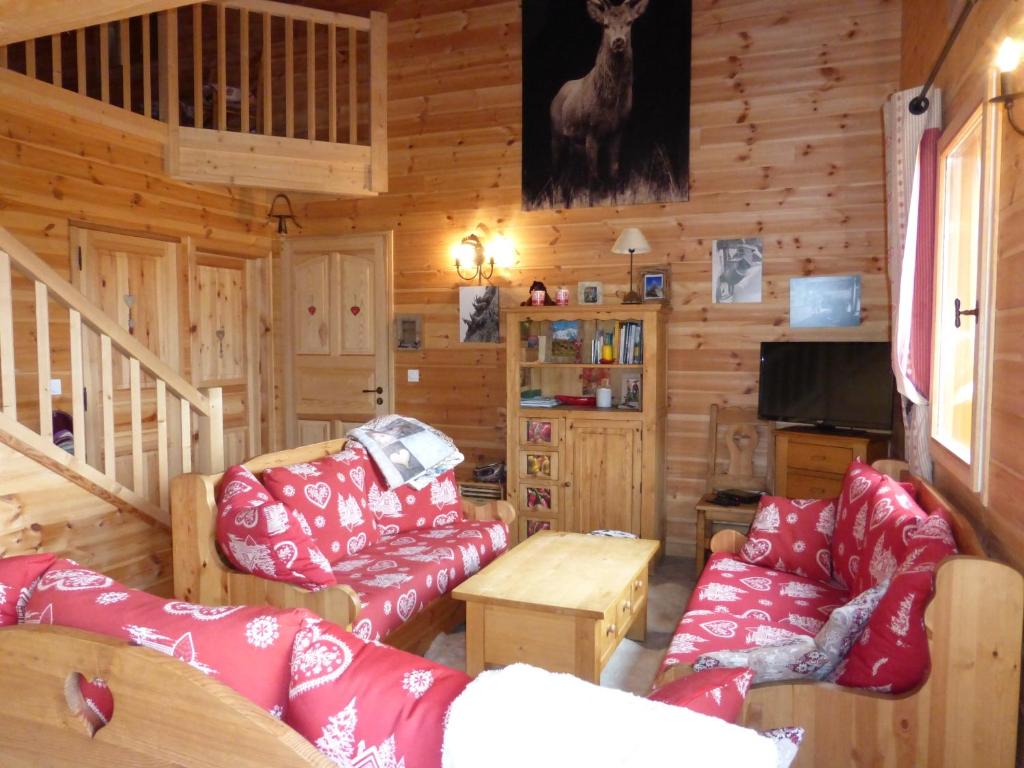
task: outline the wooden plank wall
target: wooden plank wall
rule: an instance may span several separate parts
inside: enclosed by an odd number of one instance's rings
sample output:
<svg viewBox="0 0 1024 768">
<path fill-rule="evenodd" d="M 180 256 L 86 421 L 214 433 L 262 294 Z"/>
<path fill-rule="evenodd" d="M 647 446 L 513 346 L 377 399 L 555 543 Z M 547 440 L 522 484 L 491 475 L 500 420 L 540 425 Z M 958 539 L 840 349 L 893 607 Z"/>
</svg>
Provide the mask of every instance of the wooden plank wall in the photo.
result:
<svg viewBox="0 0 1024 768">
<path fill-rule="evenodd" d="M 986 547 L 1020 569 L 1024 569 L 1024 510 L 1019 502 L 1024 492 L 1024 456 L 1020 449 L 1024 436 L 1024 231 L 1024 139 L 1010 128 L 1004 117 L 999 170 L 998 238 L 996 265 L 995 354 L 993 365 L 989 505 L 983 505 L 976 495 L 961 485 L 942 464 L 936 464 L 936 480 L 941 490 L 971 512 L 983 530 Z M 1007 34 L 1024 40 L 1024 11 L 1016 0 L 995 0 L 977 5 L 937 82 L 944 90 L 944 124 L 954 126 L 979 105 L 998 45 Z M 902 86 L 911 87 L 921 84 L 946 38 L 960 4 L 949 3 L 948 13 L 936 13 L 932 0 L 904 0 Z M 1018 71 L 1012 89 L 1024 90 L 1024 72 Z"/>
<path fill-rule="evenodd" d="M 163 151 L 167 127 L 90 101 L 77 108 L 76 95 L 61 95 L 60 105 L 51 101 L 56 90 L 7 71 L 0 73 L 0 222 L 66 278 L 69 274 L 69 226 L 72 221 L 179 238 L 192 237 L 199 250 L 245 256 L 262 255 L 271 250 L 271 228 L 266 224 L 266 195 L 224 188 L 202 188 L 169 180 L 163 175 Z M 136 522 L 126 526 L 107 524 L 109 508 L 84 500 L 78 512 L 71 503 L 51 508 L 45 503 L 24 504 L 15 525 L 19 531 L 40 524 L 40 538 L 5 539 L 14 529 L 9 521 L 0 518 L 0 551 L 11 553 L 36 546 L 66 552 L 90 565 L 116 567 L 133 586 L 169 589 L 171 559 L 168 535 Z M 35 345 L 33 292 L 26 287 L 16 293 L 18 385 L 21 395 L 34 394 Z M 70 387 L 67 317 L 51 303 L 51 337 L 54 345 L 53 376 L 63 378 L 65 395 Z M 24 476 L 36 478 L 40 499 L 60 497 L 59 482 L 26 468 Z M 8 494 L 17 477 L 6 455 L 0 456 L 0 494 Z M 37 427 L 34 411 L 26 406 L 18 416 L 27 426 Z M 54 407 L 69 409 L 69 398 L 54 398 Z M 55 516 L 67 516 L 67 531 L 54 524 Z M 186 312 L 181 335 L 188 360 Z"/>
<path fill-rule="evenodd" d="M 397 408 L 450 431 L 471 461 L 504 458 L 504 357 L 500 347 L 458 343 L 458 280 L 450 266 L 449 247 L 479 224 L 514 238 L 520 254 L 516 267 L 497 276 L 504 305 L 520 302 L 532 280 L 542 279 L 550 289 L 584 280 L 602 280 L 607 302 L 626 286 L 628 261 L 609 252 L 623 226 L 641 226 L 654 248 L 637 265 L 670 267 L 673 310 L 669 328 L 669 415 L 667 447 L 667 525 L 670 552 L 692 554 L 694 503 L 703 489 L 709 405 L 755 405 L 758 342 L 777 338 L 885 340 L 888 331 L 881 103 L 898 86 L 900 6 L 887 0 L 693 0 L 692 197 L 688 204 L 525 213 L 520 211 L 521 112 L 521 26 L 519 2 L 476 0 L 393 0 L 375 5 L 389 14 L 390 129 L 390 193 L 374 201 L 306 201 L 299 214 L 307 233 L 395 230 L 395 312 L 424 316 L 425 350 L 396 353 Z M 794 333 L 788 327 L 788 279 L 793 276 L 848 273 L 864 276 L 863 326 L 852 330 Z M 755 235 L 766 239 L 764 301 L 761 305 L 712 306 L 710 240 Z M 405 384 L 409 367 L 421 369 L 421 384 Z"/>
</svg>

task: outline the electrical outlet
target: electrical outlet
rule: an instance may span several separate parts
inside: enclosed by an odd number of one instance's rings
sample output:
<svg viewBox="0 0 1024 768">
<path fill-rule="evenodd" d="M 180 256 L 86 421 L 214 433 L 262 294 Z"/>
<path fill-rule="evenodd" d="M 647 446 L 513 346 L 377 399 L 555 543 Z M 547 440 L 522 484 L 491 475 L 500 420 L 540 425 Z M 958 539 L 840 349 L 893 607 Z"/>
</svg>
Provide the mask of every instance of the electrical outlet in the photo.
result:
<svg viewBox="0 0 1024 768">
<path fill-rule="evenodd" d="M 418 383 L 420 380 L 420 373 L 419 369 L 408 369 L 407 376 L 407 381 L 411 383 Z"/>
<path fill-rule="evenodd" d="M 50 379 L 49 388 L 50 394 L 54 396 L 60 396 L 62 393 L 62 381 L 60 378 Z"/>
</svg>

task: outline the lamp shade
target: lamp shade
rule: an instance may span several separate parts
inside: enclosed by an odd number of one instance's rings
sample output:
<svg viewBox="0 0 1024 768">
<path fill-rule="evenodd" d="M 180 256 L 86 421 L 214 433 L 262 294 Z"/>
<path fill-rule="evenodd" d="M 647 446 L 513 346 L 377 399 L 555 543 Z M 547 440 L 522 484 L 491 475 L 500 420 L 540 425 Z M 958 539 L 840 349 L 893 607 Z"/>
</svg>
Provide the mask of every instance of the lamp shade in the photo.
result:
<svg viewBox="0 0 1024 768">
<path fill-rule="evenodd" d="M 613 246 L 612 252 L 618 254 L 641 253 L 647 253 L 651 251 L 650 245 L 640 229 L 636 228 L 626 228 L 622 232 Z"/>
</svg>

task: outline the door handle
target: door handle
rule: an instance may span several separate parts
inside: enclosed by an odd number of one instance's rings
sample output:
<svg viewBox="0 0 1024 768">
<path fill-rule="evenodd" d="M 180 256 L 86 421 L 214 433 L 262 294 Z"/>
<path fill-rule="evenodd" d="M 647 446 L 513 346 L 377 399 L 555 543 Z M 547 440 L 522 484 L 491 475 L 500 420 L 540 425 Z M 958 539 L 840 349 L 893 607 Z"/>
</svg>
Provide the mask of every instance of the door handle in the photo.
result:
<svg viewBox="0 0 1024 768">
<path fill-rule="evenodd" d="M 973 310 L 961 310 L 961 300 L 957 297 L 954 302 L 955 314 L 955 328 L 961 328 L 961 320 L 962 316 L 972 316 L 977 318 L 979 308 L 977 302 Z"/>
<path fill-rule="evenodd" d="M 383 387 L 378 386 L 377 388 L 373 389 L 366 389 L 362 390 L 362 393 L 374 393 L 379 395 L 383 394 Z"/>
</svg>

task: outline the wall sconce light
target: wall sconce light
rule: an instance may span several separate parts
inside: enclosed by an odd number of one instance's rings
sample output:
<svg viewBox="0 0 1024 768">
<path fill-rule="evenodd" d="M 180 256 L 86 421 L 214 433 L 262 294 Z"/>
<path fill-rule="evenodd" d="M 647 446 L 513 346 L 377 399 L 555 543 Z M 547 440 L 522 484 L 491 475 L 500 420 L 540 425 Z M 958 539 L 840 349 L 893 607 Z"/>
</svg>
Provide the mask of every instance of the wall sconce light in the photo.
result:
<svg viewBox="0 0 1024 768">
<path fill-rule="evenodd" d="M 473 233 L 463 238 L 452 250 L 457 273 L 461 279 L 470 281 L 476 278 L 481 285 L 483 280 L 490 280 L 493 275 L 495 267 L 504 268 L 510 267 L 515 262 L 516 250 L 511 240 L 503 236 L 492 237 L 485 243 L 477 234 Z M 475 269 L 469 275 L 463 274 L 462 268 L 466 263 Z"/>
<path fill-rule="evenodd" d="M 1024 92 L 1014 92 L 1009 83 L 1011 74 L 1020 66 L 1022 51 L 1022 44 L 1012 38 L 1006 37 L 1003 41 L 997 53 L 995 64 L 1000 73 L 999 80 L 999 95 L 992 99 L 992 103 L 1001 103 L 1005 108 L 1010 125 L 1019 135 L 1024 135 L 1024 130 L 1017 123 L 1013 115 L 1013 107 L 1016 99 L 1024 97 Z"/>
<path fill-rule="evenodd" d="M 633 289 L 633 258 L 635 253 L 648 253 L 651 249 L 649 243 L 639 228 L 626 228 L 622 232 L 613 247 L 612 252 L 618 254 L 630 254 L 630 279 L 629 290 L 622 300 L 622 304 L 642 304 L 642 299 L 639 293 Z"/>
<path fill-rule="evenodd" d="M 302 228 L 295 217 L 293 211 L 290 200 L 286 194 L 278 194 L 272 201 L 268 215 L 268 218 L 278 220 L 278 234 L 283 235 L 288 235 L 287 226 L 288 220 L 293 223 L 301 230 Z"/>
</svg>

